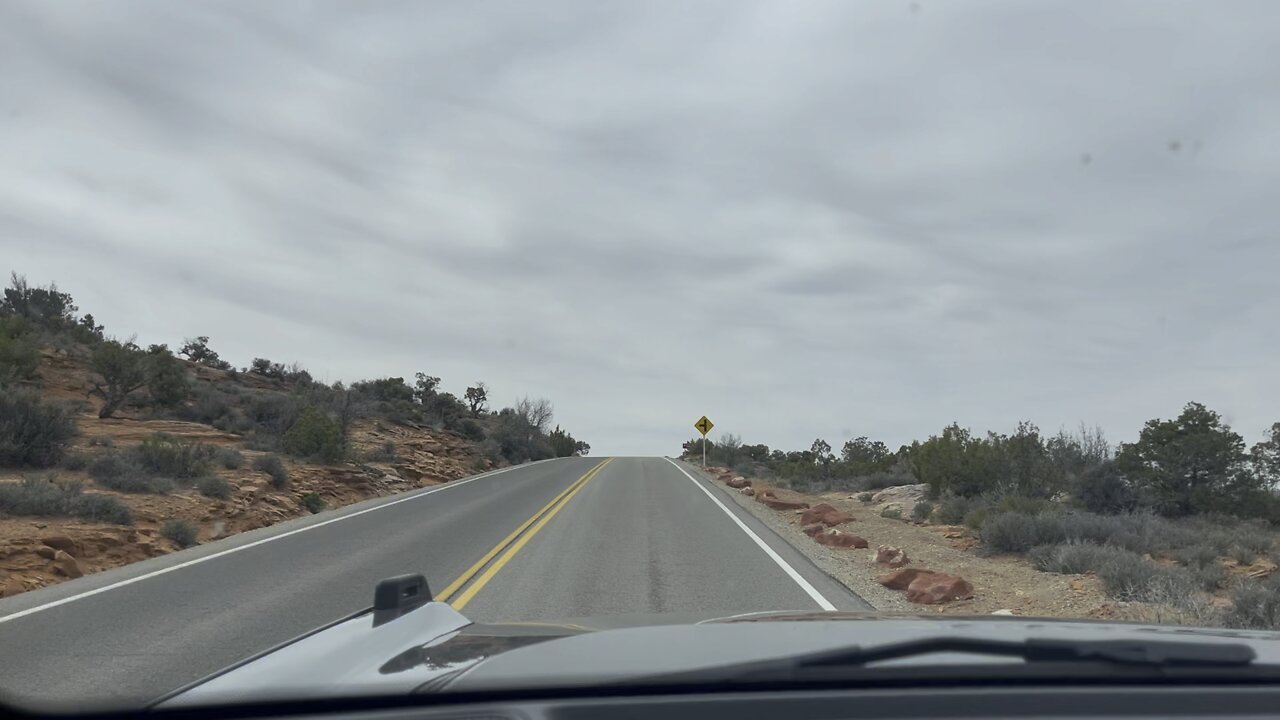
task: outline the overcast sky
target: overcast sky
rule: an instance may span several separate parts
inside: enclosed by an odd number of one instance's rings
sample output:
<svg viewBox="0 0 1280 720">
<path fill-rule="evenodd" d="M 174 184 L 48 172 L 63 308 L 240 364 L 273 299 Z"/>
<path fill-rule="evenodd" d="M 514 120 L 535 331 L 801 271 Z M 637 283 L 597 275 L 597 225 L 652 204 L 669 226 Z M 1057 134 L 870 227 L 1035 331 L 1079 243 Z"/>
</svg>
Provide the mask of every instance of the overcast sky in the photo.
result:
<svg viewBox="0 0 1280 720">
<path fill-rule="evenodd" d="M 1280 241 L 1280 7 L 1273 2 L 781 2 L 150 2 L 40 2 L 0 4 L 0 265 L 67 290 L 113 334 L 174 345 L 197 334 L 239 366 L 258 356 L 302 364 L 327 381 L 429 372 L 454 392 L 483 379 L 500 406 L 526 394 L 553 399 L 557 420 L 601 454 L 675 454 L 704 412 L 724 431 L 781 448 L 866 434 L 895 446 L 956 422 L 1009 432 L 1021 418 L 1051 430 L 1085 421 L 1129 441 L 1147 418 L 1172 416 L 1193 399 L 1221 412 L 1251 442 L 1280 417 Z"/>
</svg>

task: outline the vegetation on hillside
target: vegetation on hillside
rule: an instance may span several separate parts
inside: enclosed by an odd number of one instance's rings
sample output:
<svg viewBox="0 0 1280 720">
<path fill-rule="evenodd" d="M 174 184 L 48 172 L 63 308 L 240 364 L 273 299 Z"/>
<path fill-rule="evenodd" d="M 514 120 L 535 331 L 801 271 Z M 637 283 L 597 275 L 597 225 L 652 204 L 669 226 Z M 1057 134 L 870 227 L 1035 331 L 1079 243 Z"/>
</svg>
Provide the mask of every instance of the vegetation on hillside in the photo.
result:
<svg viewBox="0 0 1280 720">
<path fill-rule="evenodd" d="M 338 464 L 396 460 L 395 444 L 375 457 L 351 450 L 351 431 L 357 421 L 453 433 L 471 443 L 480 459 L 477 468 L 586 453 L 590 447 L 550 423 L 554 411 L 549 400 L 520 399 L 513 406 L 490 411 L 489 388 L 481 381 L 467 387 L 461 399 L 442 388 L 440 378 L 418 371 L 411 382 L 402 377 L 385 377 L 348 383 L 319 383 L 302 366 L 256 357 L 239 370 L 210 346 L 209 336 L 186 337 L 175 354 L 166 344 L 139 345 L 132 339 L 111 338 L 89 313 L 82 316 L 72 297 L 54 285 L 39 288 L 14 272 L 0 302 L 0 468 L 60 468 L 74 472 L 85 471 L 95 486 L 122 493 L 166 493 L 189 487 L 210 498 L 228 499 L 233 488 L 216 474 L 219 469 L 237 469 L 246 462 L 241 451 L 228 447 L 216 448 L 160 433 L 128 447 L 91 448 L 67 452 L 77 433 L 77 419 L 90 409 L 99 419 L 120 418 L 198 422 L 239 437 L 243 450 L 255 452 L 252 469 L 265 473 L 276 490 L 290 487 L 289 472 L 281 455 L 296 463 Z M 0 482 L 0 513 L 99 516 L 118 523 L 129 515 L 103 503 L 110 496 L 81 493 L 79 486 L 31 480 L 18 484 Z M 42 374 L 42 362 L 60 358 L 85 372 L 82 401 L 54 401 Z M 313 513 L 325 507 L 319 496 L 303 503 Z M 190 539 L 182 527 L 172 539 L 181 546 Z"/>
</svg>

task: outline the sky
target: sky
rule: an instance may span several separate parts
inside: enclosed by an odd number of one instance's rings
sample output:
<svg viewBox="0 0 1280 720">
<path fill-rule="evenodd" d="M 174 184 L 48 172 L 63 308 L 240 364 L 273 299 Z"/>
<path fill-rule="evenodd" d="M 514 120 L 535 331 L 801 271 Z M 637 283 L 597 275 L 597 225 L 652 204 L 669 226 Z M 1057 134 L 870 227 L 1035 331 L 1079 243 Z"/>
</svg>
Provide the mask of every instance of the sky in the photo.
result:
<svg viewBox="0 0 1280 720">
<path fill-rule="evenodd" d="M 1100 424 L 1113 442 L 1134 439 L 1146 419 L 1174 417 L 1189 400 L 1215 408 L 1252 443 L 1279 417 L 1280 169 L 1280 7 L 1272 2 L 930 2 L 746 2 L 161 2 L 0 2 L 0 269 L 61 286 L 114 335 L 173 345 L 198 334 L 237 366 L 257 357 L 300 363 L 326 382 L 428 372 L 454 393 L 483 380 L 499 407 L 524 396 L 551 398 L 558 422 L 601 454 L 676 454 L 701 414 L 745 440 L 790 449 L 866 435 L 895 447 L 952 423 L 1007 432 L 1027 418 L 1046 430 Z"/>
</svg>

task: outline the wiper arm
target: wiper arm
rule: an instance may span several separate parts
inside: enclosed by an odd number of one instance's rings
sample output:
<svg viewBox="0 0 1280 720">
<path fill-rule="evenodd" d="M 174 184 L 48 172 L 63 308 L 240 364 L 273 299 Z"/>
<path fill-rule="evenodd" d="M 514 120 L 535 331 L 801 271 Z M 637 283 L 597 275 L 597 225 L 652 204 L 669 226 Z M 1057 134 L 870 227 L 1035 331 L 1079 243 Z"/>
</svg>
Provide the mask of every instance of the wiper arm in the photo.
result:
<svg viewBox="0 0 1280 720">
<path fill-rule="evenodd" d="M 643 678 L 626 684 L 743 682 L 760 681 L 801 681 L 834 677 L 832 671 L 862 667 L 878 662 L 946 652 L 1018 658 L 1028 663 L 1086 663 L 1160 669 L 1228 669 L 1249 667 L 1257 657 L 1253 648 L 1243 644 L 1150 640 L 1123 640 L 1079 641 L 1031 638 L 1024 641 L 1006 641 L 959 637 L 935 637 L 866 648 L 855 646 L 784 658 L 734 664 Z"/>
</svg>

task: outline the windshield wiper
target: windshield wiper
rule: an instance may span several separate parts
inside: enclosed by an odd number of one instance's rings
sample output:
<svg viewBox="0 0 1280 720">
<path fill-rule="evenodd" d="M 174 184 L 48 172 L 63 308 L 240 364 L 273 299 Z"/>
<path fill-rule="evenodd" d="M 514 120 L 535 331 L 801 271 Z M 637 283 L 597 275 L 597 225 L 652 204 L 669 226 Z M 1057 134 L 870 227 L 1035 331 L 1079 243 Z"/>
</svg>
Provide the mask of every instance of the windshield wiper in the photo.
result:
<svg viewBox="0 0 1280 720">
<path fill-rule="evenodd" d="M 1221 670 L 1249 668 L 1257 657 L 1253 648 L 1244 644 L 1149 640 L 1121 640 L 1079 641 L 1031 638 L 1023 641 L 1008 641 L 954 637 L 936 637 L 883 645 L 870 648 L 855 646 L 784 658 L 747 662 L 642 678 L 632 683 L 693 683 L 787 681 L 808 681 L 842 677 L 844 670 L 863 667 L 880 662 L 940 653 L 959 653 L 1016 658 L 1028 663 L 1097 664 L 1112 667 L 1146 668 L 1161 671 L 1182 669 Z M 949 664 L 946 668 L 992 670 L 992 665 Z"/>
</svg>

